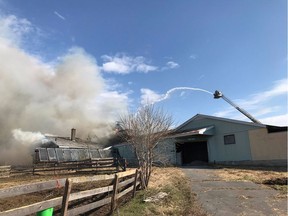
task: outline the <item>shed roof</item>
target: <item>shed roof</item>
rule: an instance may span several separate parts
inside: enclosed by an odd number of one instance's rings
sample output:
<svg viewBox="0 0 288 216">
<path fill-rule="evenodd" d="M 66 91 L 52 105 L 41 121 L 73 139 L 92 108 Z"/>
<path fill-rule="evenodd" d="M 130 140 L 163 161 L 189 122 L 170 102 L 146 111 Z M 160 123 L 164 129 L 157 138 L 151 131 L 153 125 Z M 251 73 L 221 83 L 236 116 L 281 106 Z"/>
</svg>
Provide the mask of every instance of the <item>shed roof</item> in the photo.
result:
<svg viewBox="0 0 288 216">
<path fill-rule="evenodd" d="M 60 137 L 46 136 L 44 140 L 43 144 L 41 144 L 41 147 L 67 148 L 82 148 L 80 149 L 87 148 L 99 148 L 99 146 L 95 143 L 77 138 L 74 140 L 72 140 L 68 137 Z"/>
</svg>

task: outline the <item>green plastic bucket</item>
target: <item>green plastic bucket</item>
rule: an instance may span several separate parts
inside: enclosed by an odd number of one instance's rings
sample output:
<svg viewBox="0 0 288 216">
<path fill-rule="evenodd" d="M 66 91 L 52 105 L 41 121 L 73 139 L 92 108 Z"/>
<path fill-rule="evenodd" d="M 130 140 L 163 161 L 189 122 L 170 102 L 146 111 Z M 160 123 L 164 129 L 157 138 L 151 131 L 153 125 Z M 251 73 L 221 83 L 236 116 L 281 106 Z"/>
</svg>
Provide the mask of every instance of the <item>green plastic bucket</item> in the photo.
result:
<svg viewBox="0 0 288 216">
<path fill-rule="evenodd" d="M 53 208 L 50 208 L 37 212 L 37 216 L 53 216 Z"/>
</svg>

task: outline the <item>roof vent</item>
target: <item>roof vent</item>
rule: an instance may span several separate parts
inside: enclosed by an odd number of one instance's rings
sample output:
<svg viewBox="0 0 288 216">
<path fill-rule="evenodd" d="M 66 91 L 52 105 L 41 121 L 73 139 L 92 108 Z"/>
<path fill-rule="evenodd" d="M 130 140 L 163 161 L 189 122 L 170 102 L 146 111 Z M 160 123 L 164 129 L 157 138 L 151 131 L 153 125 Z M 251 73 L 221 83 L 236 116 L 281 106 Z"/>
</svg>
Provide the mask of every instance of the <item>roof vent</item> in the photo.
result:
<svg viewBox="0 0 288 216">
<path fill-rule="evenodd" d="M 71 141 L 75 141 L 76 135 L 76 130 L 77 129 L 73 128 L 71 130 Z"/>
</svg>

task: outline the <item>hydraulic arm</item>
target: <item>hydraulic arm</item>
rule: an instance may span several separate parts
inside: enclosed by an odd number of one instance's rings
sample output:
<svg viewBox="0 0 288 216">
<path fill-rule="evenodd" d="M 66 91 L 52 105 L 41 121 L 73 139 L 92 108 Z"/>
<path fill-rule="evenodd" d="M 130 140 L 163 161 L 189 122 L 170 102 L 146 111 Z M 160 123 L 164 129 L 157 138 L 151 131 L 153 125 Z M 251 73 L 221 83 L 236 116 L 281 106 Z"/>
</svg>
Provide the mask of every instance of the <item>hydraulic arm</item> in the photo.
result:
<svg viewBox="0 0 288 216">
<path fill-rule="evenodd" d="M 214 94 L 214 99 L 222 98 L 223 99 L 239 111 L 247 117 L 253 122 L 259 124 L 263 124 L 260 121 L 256 119 L 252 116 L 246 111 L 241 108 L 234 103 L 226 97 L 223 95 L 224 94 L 219 91 L 217 89 Z"/>
</svg>

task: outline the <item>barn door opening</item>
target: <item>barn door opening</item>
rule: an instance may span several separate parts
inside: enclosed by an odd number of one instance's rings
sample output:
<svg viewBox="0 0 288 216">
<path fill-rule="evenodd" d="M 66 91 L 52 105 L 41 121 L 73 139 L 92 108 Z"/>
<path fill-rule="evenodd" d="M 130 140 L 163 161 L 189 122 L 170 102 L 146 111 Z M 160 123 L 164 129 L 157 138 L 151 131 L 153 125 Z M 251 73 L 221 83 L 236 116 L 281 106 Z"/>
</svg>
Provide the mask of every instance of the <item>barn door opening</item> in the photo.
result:
<svg viewBox="0 0 288 216">
<path fill-rule="evenodd" d="M 177 147 L 177 151 L 180 155 L 181 153 L 181 164 L 184 165 L 192 164 L 194 162 L 208 162 L 208 156 L 207 141 L 201 141 L 197 142 L 186 142 L 176 145 Z"/>
</svg>

